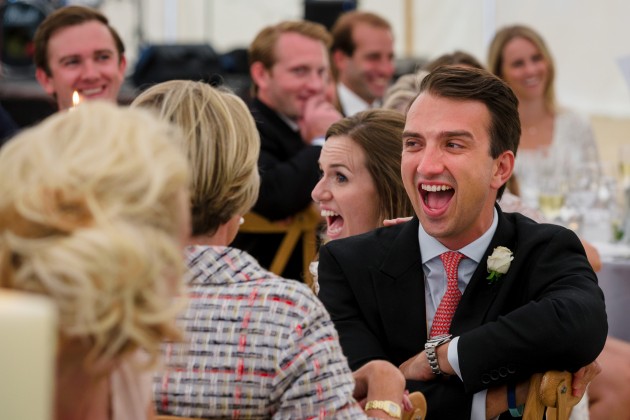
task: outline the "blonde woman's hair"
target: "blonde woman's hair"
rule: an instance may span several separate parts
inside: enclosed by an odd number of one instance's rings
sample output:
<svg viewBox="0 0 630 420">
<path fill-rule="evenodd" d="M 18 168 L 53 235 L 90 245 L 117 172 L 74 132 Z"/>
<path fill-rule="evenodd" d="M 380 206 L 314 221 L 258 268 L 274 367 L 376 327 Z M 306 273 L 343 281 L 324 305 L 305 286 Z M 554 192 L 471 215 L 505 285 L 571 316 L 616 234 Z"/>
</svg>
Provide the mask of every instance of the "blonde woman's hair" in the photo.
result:
<svg viewBox="0 0 630 420">
<path fill-rule="evenodd" d="M 383 98 L 383 104 L 382 108 L 397 111 L 405 115 L 414 99 L 418 96 L 420 83 L 425 75 L 429 73 L 425 71 L 420 70 L 417 72 L 400 76 L 395 83 L 388 88 Z"/>
<path fill-rule="evenodd" d="M 404 75 L 398 78 L 396 82 L 386 90 L 383 100 L 383 108 L 396 110 L 406 115 L 411 104 L 418 95 L 420 90 L 420 86 L 423 79 L 428 73 L 435 70 L 439 67 L 447 65 L 483 69 L 483 67 L 475 57 L 470 54 L 460 50 L 453 51 L 455 52 L 443 54 L 423 65 L 422 68 L 413 73 Z"/>
<path fill-rule="evenodd" d="M 184 141 L 183 146 L 192 167 L 193 177 L 191 190 L 192 226 L 193 235 L 211 234 L 237 214 L 244 214 L 256 203 L 259 190 L 259 178 L 257 164 L 260 148 L 260 139 L 253 118 L 244 102 L 238 97 L 229 91 L 216 88 L 201 82 L 175 80 L 158 84 L 148 89 L 134 100 L 132 107 L 145 107 L 157 111 L 160 117 L 177 125 L 184 131 Z"/>
<path fill-rule="evenodd" d="M 549 49 L 541 35 L 531 28 L 523 25 L 515 25 L 505 27 L 497 31 L 489 47 L 488 54 L 488 70 L 500 78 L 505 79 L 502 70 L 505 46 L 512 40 L 516 38 L 523 38 L 533 43 L 543 56 L 548 66 L 548 76 L 547 83 L 544 94 L 546 107 L 551 112 L 555 112 L 556 108 L 556 104 L 554 84 L 555 78 L 555 65 Z"/>
<path fill-rule="evenodd" d="M 122 109 L 111 104 L 94 102 L 83 104 L 70 112 L 60 112 L 31 129 L 24 131 L 4 146 L 0 152 L 0 286 L 49 296 L 58 306 L 60 321 L 60 346 L 78 341 L 87 344 L 90 350 L 84 362 L 88 366 L 114 360 L 141 347 L 155 360 L 162 340 L 179 338 L 174 322 L 178 306 L 173 298 L 178 290 L 183 269 L 181 245 L 176 239 L 179 235 L 182 218 L 181 194 L 187 194 L 189 174 L 185 157 L 170 139 L 178 132 L 145 111 Z"/>
</svg>

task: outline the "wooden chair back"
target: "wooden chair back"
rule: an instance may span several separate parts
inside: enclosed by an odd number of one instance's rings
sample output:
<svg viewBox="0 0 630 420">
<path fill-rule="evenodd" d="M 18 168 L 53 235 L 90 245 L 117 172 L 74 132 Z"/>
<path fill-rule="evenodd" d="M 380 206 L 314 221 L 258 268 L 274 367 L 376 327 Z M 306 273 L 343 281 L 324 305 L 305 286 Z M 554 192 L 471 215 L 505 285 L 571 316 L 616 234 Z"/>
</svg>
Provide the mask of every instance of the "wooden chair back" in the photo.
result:
<svg viewBox="0 0 630 420">
<path fill-rule="evenodd" d="M 312 284 L 313 280 L 308 267 L 315 257 L 316 253 L 316 242 L 317 230 L 321 219 L 314 205 L 309 207 L 293 216 L 289 222 L 285 221 L 277 221 L 273 222 L 254 212 L 247 213 L 244 217 L 244 223 L 240 226 L 239 231 L 244 233 L 255 234 L 279 234 L 284 233 L 283 239 L 273 259 L 270 267 L 270 271 L 276 274 L 281 275 L 290 257 L 293 253 L 300 238 L 302 238 L 302 269 L 305 283 L 310 287 Z"/>
<path fill-rule="evenodd" d="M 548 371 L 543 374 L 539 373 L 532 376 L 530 380 L 530 386 L 523 417 L 524 420 L 542 420 L 546 409 L 547 409 L 547 420 L 568 420 L 572 409 L 581 399 L 571 394 L 572 388 L 572 374 L 565 371 Z"/>
<path fill-rule="evenodd" d="M 409 398 L 414 408 L 411 412 L 402 412 L 402 420 L 424 420 L 426 417 L 427 408 L 427 404 L 426 400 L 424 396 L 421 392 L 417 391 L 409 394 Z"/>
</svg>

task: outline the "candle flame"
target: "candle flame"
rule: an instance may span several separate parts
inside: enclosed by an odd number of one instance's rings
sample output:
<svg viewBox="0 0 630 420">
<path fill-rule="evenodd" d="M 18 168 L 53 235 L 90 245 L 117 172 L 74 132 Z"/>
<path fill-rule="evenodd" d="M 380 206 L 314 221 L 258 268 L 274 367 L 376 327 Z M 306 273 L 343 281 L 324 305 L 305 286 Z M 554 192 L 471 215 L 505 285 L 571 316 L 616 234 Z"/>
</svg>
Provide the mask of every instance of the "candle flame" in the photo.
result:
<svg viewBox="0 0 630 420">
<path fill-rule="evenodd" d="M 72 97 L 72 101 L 73 105 L 72 106 L 73 108 L 80 104 L 80 98 L 79 93 L 75 90 L 73 93 Z"/>
</svg>

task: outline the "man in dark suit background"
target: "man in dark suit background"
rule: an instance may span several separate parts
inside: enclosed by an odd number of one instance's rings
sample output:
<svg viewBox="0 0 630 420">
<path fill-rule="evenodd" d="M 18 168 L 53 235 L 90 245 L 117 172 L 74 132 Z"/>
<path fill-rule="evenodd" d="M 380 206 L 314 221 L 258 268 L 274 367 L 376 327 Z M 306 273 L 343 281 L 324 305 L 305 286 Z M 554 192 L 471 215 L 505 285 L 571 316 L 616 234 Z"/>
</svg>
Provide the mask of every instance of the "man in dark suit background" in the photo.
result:
<svg viewBox="0 0 630 420">
<path fill-rule="evenodd" d="M 450 67 L 437 69 L 423 80 L 420 93 L 409 110 L 403 138 L 402 178 L 417 215 L 408 223 L 333 242 L 321 247 L 319 268 L 320 296 L 331 315 L 352 370 L 373 359 L 386 359 L 401 367 L 411 390 L 422 390 L 427 398 L 430 418 L 491 418 L 508 410 L 508 396 L 512 397 L 510 410 L 515 415 L 527 392 L 527 380 L 534 373 L 554 369 L 574 371 L 594 361 L 604 344 L 608 327 L 602 293 L 576 234 L 556 225 L 540 225 L 519 214 L 502 213 L 497 203 L 512 172 L 520 134 L 517 100 L 507 85 L 485 71 Z M 500 259 L 498 265 L 491 262 L 490 256 Z"/>
<path fill-rule="evenodd" d="M 279 220 L 291 217 L 311 204 L 310 192 L 319 180 L 318 160 L 325 133 L 329 126 L 341 118 L 341 114 L 324 98 L 330 72 L 328 49 L 331 43 L 331 36 L 323 25 L 306 21 L 285 21 L 265 28 L 256 36 L 249 49 L 250 74 L 254 85 L 255 95 L 250 108 L 261 137 L 261 150 L 258 164 L 261 177 L 260 195 L 253 210 L 271 220 Z M 280 242 L 280 238 L 272 238 L 268 235 L 246 235 L 240 234 L 234 245 L 251 253 L 267 268 Z M 300 274 L 301 264 L 300 258 L 292 258 L 283 277 L 298 279 Z M 301 257 L 301 252 L 296 252 L 296 257 Z"/>
</svg>

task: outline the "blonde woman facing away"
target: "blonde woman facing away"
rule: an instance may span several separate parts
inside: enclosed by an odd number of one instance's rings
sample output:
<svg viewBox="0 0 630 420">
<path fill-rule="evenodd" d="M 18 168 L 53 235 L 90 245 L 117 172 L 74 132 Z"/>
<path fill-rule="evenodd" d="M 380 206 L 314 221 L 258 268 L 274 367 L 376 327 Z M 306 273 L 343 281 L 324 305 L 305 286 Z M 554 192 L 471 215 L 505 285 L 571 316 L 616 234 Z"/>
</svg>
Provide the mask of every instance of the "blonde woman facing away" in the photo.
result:
<svg viewBox="0 0 630 420">
<path fill-rule="evenodd" d="M 246 252 L 228 246 L 236 235 L 241 217 L 251 208 L 257 199 L 259 183 L 258 166 L 259 137 L 253 119 L 242 100 L 230 93 L 199 82 L 171 81 L 153 86 L 138 97 L 132 106 L 152 108 L 164 119 L 179 125 L 186 135 L 184 144 L 193 172 L 191 191 L 193 237 L 186 251 L 188 270 L 186 285 L 191 302 L 178 321 L 187 334 L 187 343 L 169 343 L 164 347 L 165 369 L 155 377 L 154 390 L 158 411 L 167 414 L 200 418 L 254 417 L 259 418 L 364 418 L 365 414 L 353 398 L 372 400 L 390 400 L 397 406 L 403 401 L 404 379 L 396 367 L 384 361 L 378 361 L 352 374 L 342 353 L 337 334 L 323 305 L 304 284 L 282 278 L 265 270 Z M 371 409 L 366 412 L 372 417 L 391 418 L 386 411 Z"/>
<path fill-rule="evenodd" d="M 183 270 L 181 247 L 189 233 L 188 186 L 189 173 L 185 157 L 173 143 L 177 132 L 145 111 L 122 109 L 106 103 L 85 103 L 70 112 L 59 113 L 14 138 L 0 151 L 0 287 L 46 295 L 57 305 L 59 316 L 59 333 L 56 378 L 55 419 L 60 420 L 113 420 L 153 418 L 153 406 L 151 402 L 149 364 L 157 359 L 162 341 L 180 337 L 173 321 L 179 306 L 173 298 L 179 287 Z"/>
</svg>

